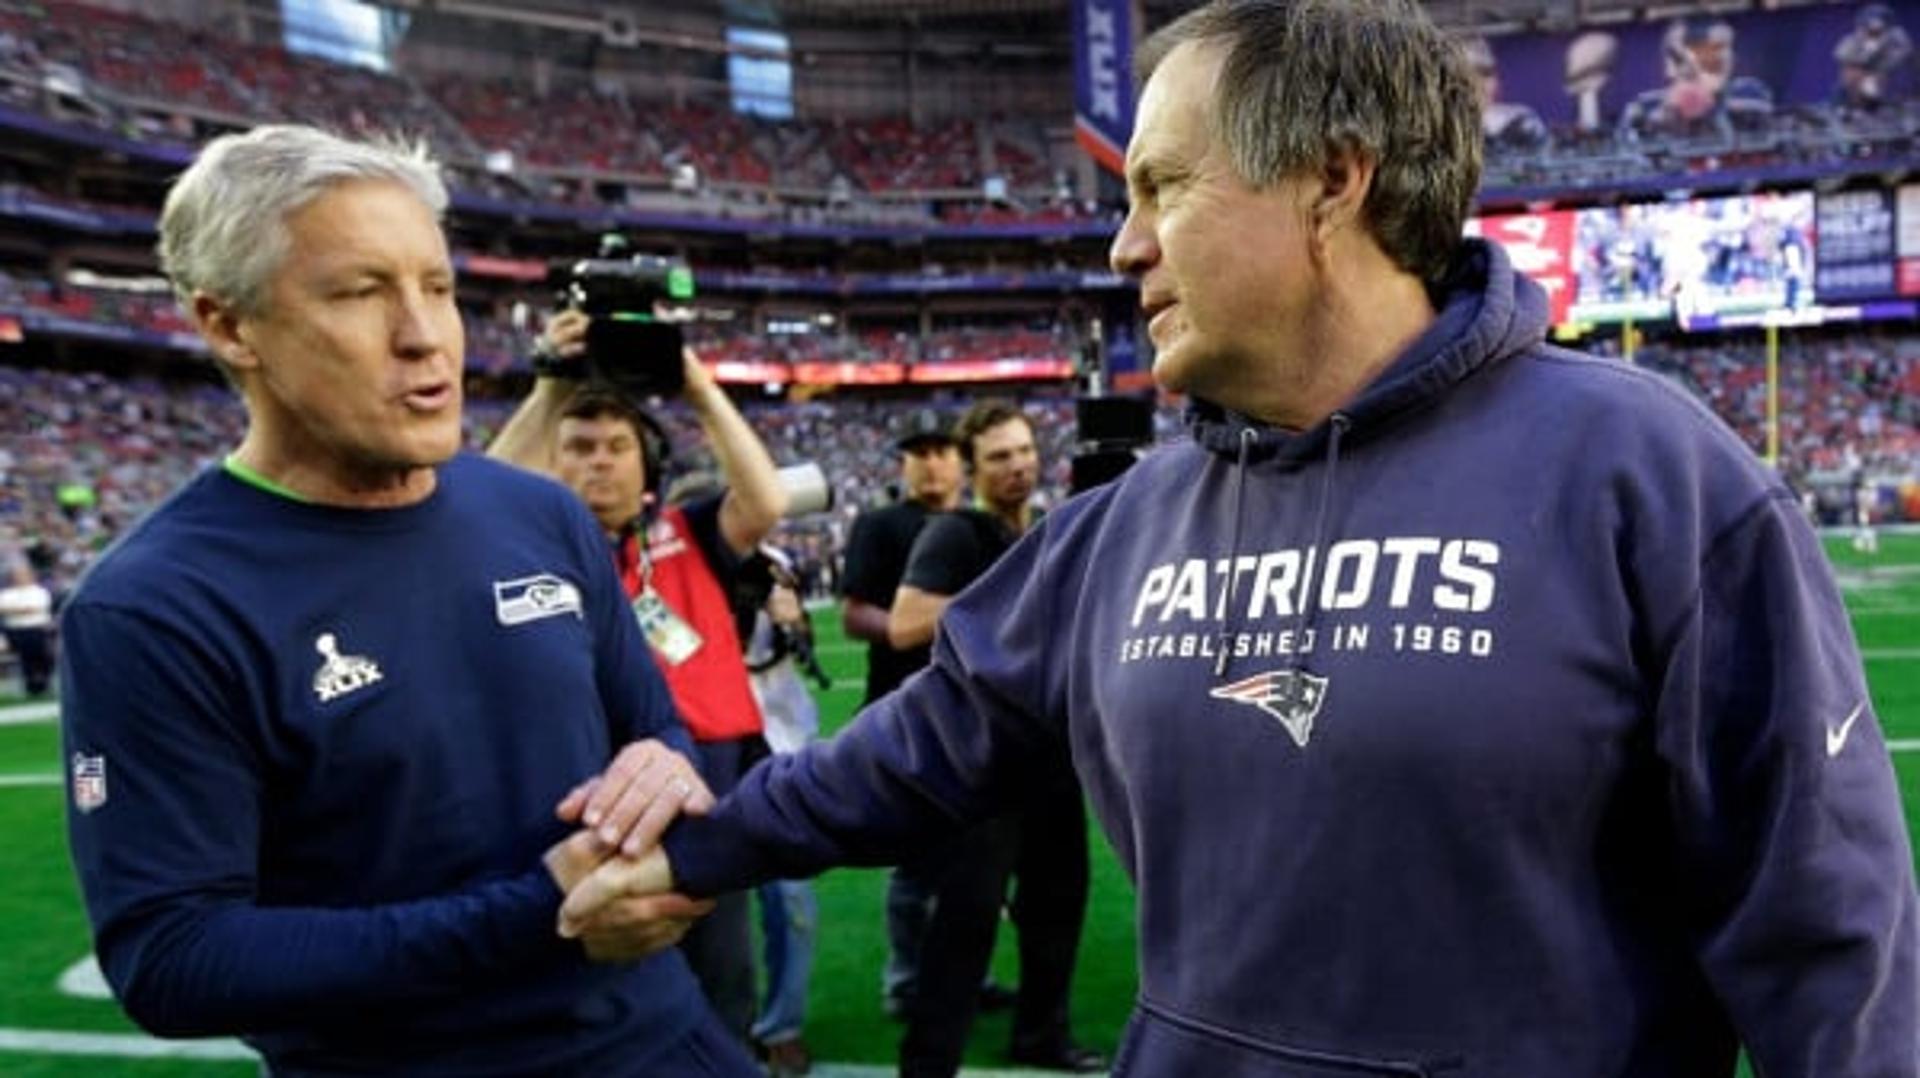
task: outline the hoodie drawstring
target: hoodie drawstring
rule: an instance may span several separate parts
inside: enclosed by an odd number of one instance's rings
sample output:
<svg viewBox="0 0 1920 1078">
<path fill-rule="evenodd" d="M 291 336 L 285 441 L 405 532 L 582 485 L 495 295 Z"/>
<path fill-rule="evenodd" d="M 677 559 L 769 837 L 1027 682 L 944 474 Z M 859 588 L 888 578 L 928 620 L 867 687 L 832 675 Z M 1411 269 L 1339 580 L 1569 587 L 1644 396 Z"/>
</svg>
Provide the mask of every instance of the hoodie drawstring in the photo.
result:
<svg viewBox="0 0 1920 1078">
<path fill-rule="evenodd" d="M 1326 556 L 1324 550 L 1340 456 L 1341 439 L 1352 424 L 1346 413 L 1334 412 L 1330 418 L 1325 471 L 1298 604 L 1294 614 L 1293 638 L 1295 643 L 1288 669 L 1296 672 L 1301 668 L 1304 633 L 1313 626 L 1317 613 L 1314 597 L 1315 572 Z M 1239 615 L 1237 565 L 1243 533 L 1244 494 L 1249 450 L 1257 435 L 1252 428 L 1242 428 L 1239 433 L 1239 449 L 1235 469 L 1231 538 L 1227 563 L 1228 584 L 1225 601 L 1226 609 L 1217 641 L 1214 678 L 1223 678 L 1228 668 Z"/>
<path fill-rule="evenodd" d="M 1251 446 L 1258 436 L 1252 427 L 1243 427 L 1239 432 L 1239 443 L 1234 475 L 1232 522 L 1227 571 L 1228 582 L 1214 672 L 1217 679 L 1226 671 L 1237 609 L 1237 585 L 1239 577 L 1237 563 L 1242 535 L 1247 465 Z"/>
<path fill-rule="evenodd" d="M 1313 597 L 1313 575 L 1327 557 L 1327 522 L 1332 520 L 1332 487 L 1340 470 L 1340 439 L 1355 422 L 1342 411 L 1335 411 L 1327 422 L 1327 476 L 1321 480 L 1321 496 L 1313 517 L 1313 543 L 1308 548 L 1308 561 L 1300 589 L 1300 602 L 1294 611 L 1294 649 L 1285 669 L 1297 672 L 1302 664 L 1300 649 L 1306 642 L 1306 633 L 1317 619 Z M 1239 452 L 1233 473 L 1233 540 L 1227 544 L 1227 603 L 1213 657 L 1213 677 L 1227 676 L 1227 665 L 1233 656 L 1233 642 L 1240 604 L 1240 538 L 1246 510 L 1246 458 L 1256 436 L 1252 427 L 1241 427 Z"/>
<path fill-rule="evenodd" d="M 1330 419 L 1325 471 L 1312 540 L 1305 569 L 1301 596 L 1295 612 L 1294 633 L 1294 646 L 1288 665 L 1289 671 L 1298 672 L 1303 668 L 1306 634 L 1316 626 L 1319 605 L 1315 595 L 1318 573 L 1323 570 L 1328 556 L 1325 547 L 1339 461 L 1341 439 L 1352 421 L 1345 413 L 1335 412 Z"/>
</svg>

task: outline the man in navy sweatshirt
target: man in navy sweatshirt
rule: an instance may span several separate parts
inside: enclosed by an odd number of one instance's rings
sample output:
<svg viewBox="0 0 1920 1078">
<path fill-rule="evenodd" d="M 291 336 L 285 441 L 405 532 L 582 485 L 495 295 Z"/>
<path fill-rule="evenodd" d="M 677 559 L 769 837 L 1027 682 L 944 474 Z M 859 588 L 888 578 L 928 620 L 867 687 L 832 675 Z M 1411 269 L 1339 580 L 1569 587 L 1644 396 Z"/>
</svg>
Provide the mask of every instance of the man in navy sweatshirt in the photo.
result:
<svg viewBox="0 0 1920 1078">
<path fill-rule="evenodd" d="M 588 929 L 601 900 L 673 887 L 697 896 L 838 863 L 879 863 L 1002 807 L 1063 742 L 1138 896 L 1141 991 L 1115 1070 L 1133 1076 L 1729 1077 L 1741 1047 L 1768 1078 L 1911 1078 L 1920 1072 L 1914 867 L 1892 768 L 1842 604 L 1820 546 L 1779 479 L 1700 405 L 1655 374 L 1546 346 L 1547 299 L 1495 246 L 1460 238 L 1481 160 L 1473 79 L 1456 47 L 1408 0 L 1216 0 L 1159 31 L 1141 51 L 1147 78 L 1127 159 L 1131 212 L 1112 245 L 1112 263 L 1138 280 L 1159 382 L 1192 396 L 1192 441 L 1147 456 L 1118 480 L 1059 507 L 945 610 L 930 667 L 829 742 L 761 766 L 706 818 L 683 818 L 652 856 L 606 863 L 568 896 L 562 930 Z"/>
<path fill-rule="evenodd" d="M 434 165 L 420 152 L 345 141 L 309 128 L 272 126 L 212 141 L 169 193 L 161 223 L 160 256 L 177 292 L 249 411 L 242 445 L 173 496 L 95 565 L 64 612 L 63 736 L 72 779 L 69 836 L 102 967 L 121 1004 L 141 1026 L 165 1036 L 243 1035 L 277 1075 L 751 1075 L 759 1072 L 721 1028 L 673 944 L 702 907 L 682 899 L 620 909 L 575 943 L 552 931 L 563 894 L 614 847 L 556 817 L 562 798 L 625 747 L 650 762 L 632 788 L 644 819 L 704 809 L 711 801 L 684 755 L 691 747 L 622 595 L 594 520 L 563 486 L 458 451 L 463 338 L 440 216 L 448 197 Z"/>
</svg>

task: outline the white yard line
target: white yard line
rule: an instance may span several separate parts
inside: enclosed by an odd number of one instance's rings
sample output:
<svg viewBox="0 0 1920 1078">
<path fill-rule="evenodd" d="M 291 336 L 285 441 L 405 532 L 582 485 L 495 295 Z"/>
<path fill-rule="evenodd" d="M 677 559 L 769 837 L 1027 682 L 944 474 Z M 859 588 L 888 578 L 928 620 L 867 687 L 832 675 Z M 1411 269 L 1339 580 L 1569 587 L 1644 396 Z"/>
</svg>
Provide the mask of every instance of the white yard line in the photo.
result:
<svg viewBox="0 0 1920 1078">
<path fill-rule="evenodd" d="M 0 708 L 0 726 L 40 723 L 56 720 L 58 714 L 58 702 L 49 700 L 26 703 Z"/>
<path fill-rule="evenodd" d="M 51 1030 L 0 1028 L 0 1052 L 64 1056 L 252 1061 L 259 1059 L 256 1053 L 238 1040 L 164 1040 L 131 1033 L 79 1033 Z M 885 1078 L 897 1072 L 895 1067 L 869 1064 L 815 1063 L 810 1073 L 818 1078 Z M 989 1069 L 967 1068 L 960 1071 L 961 1078 L 1044 1078 L 1057 1072 L 1023 1069 Z"/>
<path fill-rule="evenodd" d="M 0 788 L 23 787 L 45 787 L 62 785 L 63 777 L 56 773 L 23 773 L 21 774 L 0 774 Z"/>
<path fill-rule="evenodd" d="M 52 1030 L 0 1028 L 0 1051 L 66 1056 L 101 1056 L 125 1058 L 155 1058 L 247 1061 L 259 1059 L 257 1054 L 237 1040 L 162 1040 L 140 1034 L 114 1033 L 80 1033 Z"/>
</svg>

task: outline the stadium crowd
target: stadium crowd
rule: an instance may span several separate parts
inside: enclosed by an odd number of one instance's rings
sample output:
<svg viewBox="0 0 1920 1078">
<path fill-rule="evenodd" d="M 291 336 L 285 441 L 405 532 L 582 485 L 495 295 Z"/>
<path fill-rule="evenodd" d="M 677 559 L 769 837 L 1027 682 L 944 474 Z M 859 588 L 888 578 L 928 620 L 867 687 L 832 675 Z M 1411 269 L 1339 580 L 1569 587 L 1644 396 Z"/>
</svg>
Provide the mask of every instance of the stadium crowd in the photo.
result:
<svg viewBox="0 0 1920 1078">
<path fill-rule="evenodd" d="M 242 420 L 237 400 L 221 386 L 189 381 L 110 377 L 103 374 L 0 367 L 0 532 L 33 547 L 57 591 L 64 591 L 99 550 L 167 493 L 235 444 Z M 1854 463 L 1873 474 L 1894 477 L 1920 474 L 1920 335 L 1852 333 L 1787 340 L 1781 357 L 1781 438 L 1784 469 L 1789 476 L 1843 475 Z M 776 540 L 795 554 L 817 594 L 830 593 L 847 526 L 858 510 L 890 500 L 898 474 L 891 441 L 905 418 L 928 407 L 924 398 L 870 399 L 836 397 L 788 401 L 748 401 L 743 407 L 780 465 L 812 461 L 821 465 L 835 491 L 832 511 L 786 522 Z M 1728 339 L 1710 344 L 1655 340 L 1637 352 L 1634 361 L 1670 375 L 1704 401 L 1757 452 L 1765 451 L 1765 356 L 1757 341 Z M 1045 465 L 1039 498 L 1050 505 L 1066 495 L 1074 439 L 1071 395 L 1058 388 L 1029 400 Z M 670 402 L 660 410 L 673 440 L 675 475 L 714 469 L 690 415 Z M 467 444 L 483 447 L 507 417 L 509 401 L 476 394 L 467 405 Z M 923 342 L 922 349 L 993 350 L 992 336 L 955 330 L 945 341 Z M 744 334 L 705 349 L 709 359 L 737 358 L 747 354 Z M 935 404 L 942 414 L 956 418 L 969 398 L 956 392 Z M 1158 427 L 1163 438 L 1179 436 L 1177 413 L 1163 406 Z M 1035 331 L 1007 331 L 1007 342 Z M 1890 511 L 1903 515 L 1909 510 L 1896 500 Z"/>
<path fill-rule="evenodd" d="M 106 127 L 135 138 L 180 144 L 253 121 L 292 119 L 356 133 L 379 127 L 425 136 L 469 189 L 495 196 L 590 204 L 612 197 L 634 208 L 677 209 L 706 216 L 932 224 L 1064 221 L 1112 211 L 1074 200 L 1036 119 L 1002 116 L 951 118 L 916 124 L 901 116 L 838 120 L 768 120 L 738 115 L 714 101 L 640 101 L 566 71 L 542 85 L 453 72 L 381 73 L 292 54 L 278 45 L 220 39 L 192 26 L 58 0 L 31 5 L 0 1 L 0 92 L 16 105 Z M 1920 99 L 1887 100 L 1868 110 L 1843 98 L 1739 113 L 1739 123 L 1675 125 L 1652 113 L 1603 127 L 1544 124 L 1525 107 L 1496 102 L 1488 140 L 1487 181 L 1490 187 L 1604 187 L 1624 176 L 1690 176 L 1730 169 L 1820 165 L 1909 157 L 1920 139 Z"/>
<path fill-rule="evenodd" d="M 0 542 L 24 547 L 58 595 L 66 593 L 93 557 L 138 518 L 203 467 L 216 462 L 237 443 L 244 419 L 238 400 L 223 386 L 206 382 L 0 366 Z M 817 592 L 830 591 L 836 556 L 851 518 L 861 509 L 890 499 L 898 468 L 891 448 L 894 430 L 906 415 L 925 409 L 926 401 L 815 401 L 746 405 L 746 412 L 780 464 L 815 461 L 831 479 L 834 507 L 828 512 L 787 522 L 775 540 L 794 554 Z M 1063 395 L 1032 401 L 1046 463 L 1040 497 L 1051 504 L 1065 495 L 1072 444 L 1071 399 Z M 674 475 L 714 470 L 716 464 L 697 438 L 697 424 L 686 410 L 670 402 L 659 410 L 675 446 Z M 470 397 L 466 412 L 466 442 L 475 450 L 489 443 L 512 409 L 508 398 Z M 956 399 L 940 409 L 954 419 L 966 402 Z"/>
<path fill-rule="evenodd" d="M 1920 339 L 1912 335 L 1851 334 L 1782 340 L 1780 359 L 1780 441 L 1789 474 L 1824 473 L 1844 470 L 1850 448 L 1868 472 L 1906 475 L 1920 463 Z M 1754 344 L 1717 342 L 1706 344 L 1656 343 L 1636 354 L 1635 361 L 1669 374 L 1702 399 L 1758 453 L 1766 447 L 1766 367 L 1764 349 Z"/>
<path fill-rule="evenodd" d="M 1038 124 L 1006 117 L 968 118 L 916 125 L 899 116 L 823 122 L 757 120 L 702 101 L 677 104 L 637 101 L 577 79 L 560 78 L 544 89 L 503 79 L 439 73 L 418 80 L 295 55 L 280 46 L 223 40 L 213 49 L 206 32 L 181 24 L 69 2 L 0 6 L 0 74 L 16 103 L 102 124 L 134 137 L 180 142 L 253 120 L 300 120 L 351 133 L 366 133 L 376 127 L 424 136 L 443 158 L 465 167 L 471 186 L 488 189 L 486 159 L 510 167 L 610 174 L 665 185 L 686 167 L 704 183 L 732 187 L 805 191 L 842 201 L 856 191 L 871 195 L 976 192 L 993 176 L 1015 192 L 1053 191 L 1061 186 Z M 539 195 L 566 201 L 595 197 L 594 185 L 564 182 L 539 188 Z M 1042 219 L 1069 219 L 1079 212 L 1054 200 L 1030 211 Z M 992 209 L 992 221 L 1027 219 L 1029 212 L 1003 205 Z M 73 92 L 46 90 L 50 72 Z M 172 111 L 178 122 L 155 120 Z M 74 97 L 88 106 L 74 114 Z"/>
<path fill-rule="evenodd" d="M 856 328 L 847 332 L 768 334 L 728 323 L 700 323 L 688 335 L 710 362 L 757 363 L 824 363 L 897 364 L 979 362 L 1008 359 L 1068 360 L 1079 344 L 1072 332 L 1019 321 L 941 326 L 926 334 L 895 328 Z M 139 292 L 56 282 L 0 270 L 0 313 L 36 311 L 71 321 L 165 335 L 191 335 L 193 330 L 167 292 Z M 533 340 L 507 317 L 474 309 L 467 312 L 468 368 L 495 374 L 523 368 Z"/>
</svg>

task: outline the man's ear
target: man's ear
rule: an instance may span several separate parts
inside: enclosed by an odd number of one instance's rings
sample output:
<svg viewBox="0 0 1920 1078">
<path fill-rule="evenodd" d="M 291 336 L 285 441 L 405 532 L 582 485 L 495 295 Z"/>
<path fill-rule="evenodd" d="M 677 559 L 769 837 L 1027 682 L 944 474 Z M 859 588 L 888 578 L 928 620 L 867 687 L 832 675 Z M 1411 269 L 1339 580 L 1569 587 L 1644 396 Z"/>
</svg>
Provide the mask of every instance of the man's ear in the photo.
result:
<svg viewBox="0 0 1920 1078">
<path fill-rule="evenodd" d="M 1318 183 L 1313 193 L 1310 212 L 1315 240 L 1324 243 L 1342 229 L 1360 224 L 1377 170 L 1376 160 L 1347 145 L 1330 152 L 1312 178 Z"/>
<path fill-rule="evenodd" d="M 203 291 L 194 292 L 191 303 L 191 313 L 196 326 L 213 351 L 216 360 L 231 370 L 249 370 L 259 366 L 259 359 L 248 343 L 242 318 L 235 305 Z"/>
</svg>

